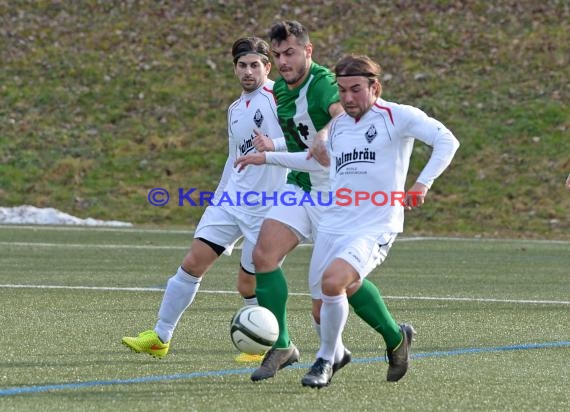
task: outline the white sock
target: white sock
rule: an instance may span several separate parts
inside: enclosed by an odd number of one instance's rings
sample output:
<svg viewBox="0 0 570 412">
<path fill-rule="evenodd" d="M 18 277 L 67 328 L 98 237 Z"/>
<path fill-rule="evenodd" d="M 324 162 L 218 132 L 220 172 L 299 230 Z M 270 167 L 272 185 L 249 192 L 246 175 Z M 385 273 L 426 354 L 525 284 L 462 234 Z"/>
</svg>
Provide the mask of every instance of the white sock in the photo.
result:
<svg viewBox="0 0 570 412">
<path fill-rule="evenodd" d="M 344 356 L 345 350 L 344 343 L 343 345 L 342 338 L 342 331 L 341 334 L 338 339 L 337 343 L 335 347 L 334 363 L 340 362 Z"/>
<path fill-rule="evenodd" d="M 338 342 L 335 348 L 334 363 L 340 362 L 344 356 L 344 350 L 345 348 L 342 342 L 342 336 L 339 343 Z M 320 341 L 321 338 L 321 325 L 317 323 L 315 319 L 313 317 L 312 319 L 312 323 L 315 330 L 319 338 Z"/>
<path fill-rule="evenodd" d="M 258 306 L 258 301 L 256 296 L 252 296 L 254 297 L 245 298 L 245 296 L 243 299 L 245 307 L 246 306 Z"/>
<path fill-rule="evenodd" d="M 158 314 L 158 320 L 154 329 L 160 339 L 164 342 L 170 341 L 177 324 L 186 308 L 193 302 L 200 285 L 201 279 L 187 273 L 179 266 L 176 274 L 169 279 Z"/>
<path fill-rule="evenodd" d="M 345 347 L 342 341 L 342 335 L 340 339 L 340 342 L 337 342 L 337 344 L 335 350 L 334 363 L 340 362 L 344 356 Z M 312 317 L 312 324 L 319 338 L 320 341 L 321 338 L 321 325 L 317 323 L 315 319 Z"/>
<path fill-rule="evenodd" d="M 317 353 L 317 358 L 322 358 L 332 363 L 336 360 L 337 345 L 344 353 L 344 347 L 342 341 L 342 334 L 348 317 L 349 307 L 346 294 L 334 296 L 328 296 L 323 294 L 322 297 L 323 304 L 321 310 L 321 345 Z"/>
<path fill-rule="evenodd" d="M 345 350 L 344 343 L 343 345 L 342 339 L 342 335 L 341 335 L 338 342 L 337 343 L 335 348 L 334 363 L 340 362 L 344 356 Z M 312 316 L 312 323 L 315 330 L 319 338 L 320 341 L 321 338 L 321 325 L 317 323 L 315 319 Z"/>
</svg>

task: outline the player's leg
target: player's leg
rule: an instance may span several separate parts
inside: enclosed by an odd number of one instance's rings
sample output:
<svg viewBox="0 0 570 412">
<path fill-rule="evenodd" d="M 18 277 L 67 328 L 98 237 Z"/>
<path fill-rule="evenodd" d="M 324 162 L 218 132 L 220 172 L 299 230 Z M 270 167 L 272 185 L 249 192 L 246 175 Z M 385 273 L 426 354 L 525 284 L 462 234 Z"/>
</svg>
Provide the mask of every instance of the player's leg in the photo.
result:
<svg viewBox="0 0 570 412">
<path fill-rule="evenodd" d="M 258 303 L 255 290 L 256 288 L 255 273 L 245 270 L 240 264 L 237 281 L 237 290 L 242 297 L 245 305 L 258 305 Z"/>
<path fill-rule="evenodd" d="M 202 278 L 216 260 L 223 252 L 225 248 L 204 238 L 196 238 L 193 242 L 191 247 L 184 259 L 176 274 L 169 279 L 163 297 L 158 314 L 158 320 L 154 329 L 159 337 L 164 342 L 169 342 L 180 319 L 185 310 L 192 304 L 199 289 Z"/>
<path fill-rule="evenodd" d="M 276 348 L 288 348 L 290 344 L 286 315 L 286 305 L 288 297 L 288 288 L 285 275 L 279 263 L 288 253 L 296 247 L 299 242 L 298 236 L 286 225 L 278 220 L 266 219 L 263 224 L 253 254 L 254 265 L 256 269 L 256 294 L 259 304 L 269 309 L 277 318 L 280 330 L 279 337 L 274 346 Z"/>
<path fill-rule="evenodd" d="M 285 274 L 281 267 L 281 263 L 289 252 L 295 248 L 300 242 L 311 236 L 311 223 L 304 207 L 298 206 L 288 206 L 284 204 L 277 204 L 272 207 L 264 219 L 259 232 L 253 252 L 253 261 L 256 273 L 256 294 L 260 305 L 269 309 L 277 318 L 280 330 L 279 336 L 273 347 L 278 350 L 288 348 L 291 344 L 288 331 L 286 313 L 286 306 L 288 295 L 288 288 Z M 302 198 L 304 193 L 298 187 L 287 185 L 283 188 L 294 195 L 295 199 Z"/>
<path fill-rule="evenodd" d="M 342 345 L 342 334 L 348 317 L 349 307 L 346 295 L 346 287 L 359 276 L 348 263 L 340 259 L 336 259 L 326 268 L 322 281 L 321 335 L 321 343 L 316 356 L 316 360 L 302 380 L 302 385 L 319 388 L 326 386 L 330 383 L 334 373 L 334 360 L 336 348 Z"/>
<path fill-rule="evenodd" d="M 352 358 L 352 354 L 344 345 L 344 344 L 341 338 L 337 343 L 335 350 L 335 353 L 333 361 L 333 375 L 339 370 L 351 362 Z M 321 332 L 320 315 L 322 304 L 322 299 L 312 299 L 312 325 L 316 332 L 320 343 L 321 337 Z"/>
<path fill-rule="evenodd" d="M 279 369 L 298 361 L 299 353 L 289 336 L 286 307 L 288 295 L 288 288 L 285 274 L 280 265 L 286 255 L 302 241 L 311 237 L 311 223 L 306 209 L 302 206 L 288 206 L 281 203 L 272 207 L 263 221 L 253 254 L 253 258 L 256 271 L 256 294 L 260 305 L 267 308 L 276 316 L 279 326 L 279 336 L 275 344 L 266 354 L 260 367 L 251 376 L 251 380 L 256 381 L 273 377 Z M 297 205 L 304 195 L 303 191 L 291 185 L 286 185 L 284 190 L 294 194 Z"/>
<path fill-rule="evenodd" d="M 244 301 L 244 305 L 249 306 L 258 306 L 257 298 L 255 294 L 256 283 L 255 280 L 255 273 L 245 270 L 240 264 L 240 269 L 238 274 L 237 289 Z M 236 362 L 254 362 L 258 363 L 262 361 L 263 357 L 263 354 L 256 354 L 240 353 L 235 358 Z"/>
<path fill-rule="evenodd" d="M 123 337 L 122 343 L 136 352 L 147 353 L 154 357 L 161 358 L 167 355 L 172 335 L 184 311 L 193 301 L 199 288 L 202 276 L 224 250 L 223 246 L 219 252 L 214 251 L 211 245 L 200 239 L 195 239 L 182 264 L 174 275 L 168 280 L 158 313 L 158 319 L 154 329 L 145 331 L 134 337 Z"/>
<path fill-rule="evenodd" d="M 364 239 L 354 241 L 343 257 L 350 261 L 352 255 L 360 255 L 360 260 L 365 264 L 358 270 L 361 275 L 360 283 L 356 282 L 347 288 L 348 301 L 357 315 L 381 335 L 385 341 L 389 360 L 389 367 L 387 379 L 391 381 L 396 381 L 402 378 L 408 369 L 408 354 L 414 332 L 413 326 L 404 324 L 399 325 L 393 317 L 387 307 L 377 286 L 365 278 L 373 269 L 384 262 L 395 239 L 396 235 L 387 233 L 376 239 L 370 240 Z M 358 267 L 356 261 L 352 261 L 353 266 Z"/>
<path fill-rule="evenodd" d="M 323 273 L 327 268 L 328 263 L 330 261 L 334 246 L 334 236 L 320 235 L 318 245 L 316 242 L 309 268 L 308 285 L 312 300 L 312 320 L 313 326 L 319 337 L 319 341 L 321 341 L 321 318 L 322 298 L 321 282 Z M 331 359 L 333 363 L 333 374 L 348 364 L 352 358 L 351 352 L 346 349 L 341 338 L 336 344 L 333 358 Z"/>
<path fill-rule="evenodd" d="M 371 282 L 363 277 L 360 282 L 356 282 L 347 290 L 348 300 L 357 315 L 380 334 L 384 338 L 387 348 L 395 348 L 401 341 L 400 328 L 390 313 L 384 301 L 378 288 Z M 373 268 L 382 263 L 387 257 L 389 250 L 395 239 L 395 235 L 387 234 L 379 240 L 378 244 L 363 241 L 360 245 L 355 241 L 352 247 L 358 249 L 358 252 L 365 256 L 369 266 Z"/>
<path fill-rule="evenodd" d="M 348 300 L 357 315 L 382 336 L 386 344 L 386 348 L 394 348 L 399 345 L 402 339 L 399 326 L 392 316 L 387 307 L 377 286 L 367 279 L 363 279 L 361 283 L 356 287 L 348 291 Z"/>
<path fill-rule="evenodd" d="M 407 371 L 408 367 L 409 350 L 415 331 L 411 325 L 405 324 L 399 324 L 395 321 L 384 302 L 379 289 L 373 283 L 366 279 L 364 279 L 361 286 L 353 295 L 349 297 L 349 302 L 357 315 L 367 323 L 382 336 L 386 344 L 389 366 L 387 377 L 387 381 L 396 381 L 402 378 Z"/>
<path fill-rule="evenodd" d="M 158 314 L 158 320 L 153 330 L 148 330 L 135 337 L 124 337 L 121 342 L 136 352 L 143 352 L 159 358 L 166 356 L 172 335 L 182 314 L 193 301 L 200 286 L 201 279 L 222 252 L 230 253 L 234 245 L 241 235 L 241 231 L 229 213 L 221 208 L 208 207 L 202 217 L 195 233 L 195 239 L 177 271 L 168 281 Z"/>
<path fill-rule="evenodd" d="M 239 220 L 239 225 L 244 238 L 242 245 L 240 264 L 240 268 L 237 281 L 237 289 L 244 301 L 244 305 L 258 305 L 255 288 L 256 290 L 255 267 L 253 261 L 253 250 L 259 234 L 263 218 L 255 216 L 242 216 Z"/>
<path fill-rule="evenodd" d="M 300 242 L 300 237 L 292 227 L 287 223 L 268 216 L 263 222 L 256 245 L 253 251 L 253 260 L 256 271 L 256 274 L 270 272 L 279 267 L 280 263 L 290 251 L 294 249 Z"/>
<path fill-rule="evenodd" d="M 244 301 L 244 305 L 249 306 L 254 306 L 258 305 L 257 298 L 255 292 L 256 285 L 252 254 L 255 244 L 245 237 L 242 247 L 242 252 L 237 282 L 237 289 Z M 234 358 L 238 362 L 255 362 L 259 363 L 263 359 L 263 355 L 255 354 L 241 353 Z"/>
<path fill-rule="evenodd" d="M 275 316 L 279 325 L 279 336 L 275 344 L 265 355 L 260 367 L 253 372 L 250 379 L 257 381 L 273 377 L 279 369 L 298 361 L 299 355 L 297 348 L 291 343 L 288 330 L 286 306 L 288 297 L 288 289 L 286 277 L 279 264 L 284 258 L 299 242 L 298 236 L 286 225 L 276 220 L 266 219 L 262 226 L 256 246 L 253 253 L 254 264 L 256 268 L 256 294 L 259 305 L 268 308 Z"/>
</svg>

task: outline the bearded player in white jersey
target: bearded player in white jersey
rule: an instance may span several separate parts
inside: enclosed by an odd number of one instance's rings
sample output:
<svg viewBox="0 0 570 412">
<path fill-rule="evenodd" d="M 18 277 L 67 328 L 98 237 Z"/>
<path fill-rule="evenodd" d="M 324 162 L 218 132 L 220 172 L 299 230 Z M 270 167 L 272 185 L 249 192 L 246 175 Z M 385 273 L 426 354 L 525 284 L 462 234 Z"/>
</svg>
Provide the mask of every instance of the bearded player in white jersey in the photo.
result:
<svg viewBox="0 0 570 412">
<path fill-rule="evenodd" d="M 354 284 L 362 283 L 371 271 L 384 261 L 398 233 L 403 232 L 404 210 L 421 206 L 433 182 L 449 165 L 459 145 L 457 139 L 443 124 L 416 108 L 385 101 L 380 98 L 382 88 L 379 79 L 381 67 L 366 56 L 346 56 L 335 67 L 341 102 L 345 111 L 331 122 L 329 140 L 331 189 L 336 200 L 322 212 L 310 267 L 309 278 L 310 286 L 319 285 L 321 292 L 321 344 L 316 356 L 316 361 L 302 380 L 303 386 L 320 388 L 328 385 L 334 373 L 334 357 L 337 345 L 342 343 L 342 334 L 350 311 L 346 292 L 354 288 Z M 410 346 L 415 331 L 411 325 L 404 324 L 398 325 L 386 308 L 387 328 L 400 327 L 401 339 L 396 346 L 387 345 L 388 364 L 387 381 L 398 381 L 407 373 Z M 305 170 L 317 170 L 320 166 L 315 160 L 307 160 L 296 154 L 268 154 L 243 157 L 236 161 L 241 170 L 246 164 L 274 164 L 301 169 L 303 161 Z M 433 147 L 431 156 L 413 186 L 406 192 L 405 183 L 415 138 Z"/>
<path fill-rule="evenodd" d="M 167 355 L 173 333 L 182 314 L 195 298 L 203 276 L 222 253 L 231 254 L 233 247 L 240 238 L 244 237 L 237 287 L 246 304 L 257 304 L 255 293 L 255 271 L 252 254 L 263 219 L 270 205 L 262 198 L 263 194 L 278 189 L 285 183 L 286 169 L 269 165 L 262 168 L 251 168 L 245 173 L 237 173 L 233 166 L 235 158 L 251 152 L 274 150 L 285 150 L 286 146 L 277 116 L 276 105 L 272 90 L 273 82 L 267 78 L 271 68 L 269 59 L 270 47 L 264 40 L 254 37 L 237 39 L 232 48 L 234 71 L 242 87 L 242 95 L 228 107 L 229 153 L 222 176 L 210 206 L 207 207 L 196 229 L 193 242 L 176 274 L 169 279 L 158 314 L 158 320 L 154 328 L 141 333 L 135 337 L 124 337 L 121 342 L 136 352 L 147 353 L 159 359 Z M 273 140 L 266 136 L 279 137 Z"/>
</svg>

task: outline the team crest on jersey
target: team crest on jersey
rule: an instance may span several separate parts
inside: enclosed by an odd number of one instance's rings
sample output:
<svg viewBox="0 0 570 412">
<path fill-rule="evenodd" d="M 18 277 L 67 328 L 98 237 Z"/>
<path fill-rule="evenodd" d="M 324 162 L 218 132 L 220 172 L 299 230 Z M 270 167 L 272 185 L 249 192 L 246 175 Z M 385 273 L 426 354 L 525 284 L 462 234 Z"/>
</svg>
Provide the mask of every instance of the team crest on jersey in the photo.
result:
<svg viewBox="0 0 570 412">
<path fill-rule="evenodd" d="M 365 134 L 365 137 L 368 143 L 370 143 L 374 140 L 377 135 L 377 132 L 373 124 L 370 127 Z"/>
<path fill-rule="evenodd" d="M 254 116 L 253 120 L 257 127 L 261 127 L 261 125 L 263 121 L 263 116 L 260 110 L 258 108 Z"/>
</svg>

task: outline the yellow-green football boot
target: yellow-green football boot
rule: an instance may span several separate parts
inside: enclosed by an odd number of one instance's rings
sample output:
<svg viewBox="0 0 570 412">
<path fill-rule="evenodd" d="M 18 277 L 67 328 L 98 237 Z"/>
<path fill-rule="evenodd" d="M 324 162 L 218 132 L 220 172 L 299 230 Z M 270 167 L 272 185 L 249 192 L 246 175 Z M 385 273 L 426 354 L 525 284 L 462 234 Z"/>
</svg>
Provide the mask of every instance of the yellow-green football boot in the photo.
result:
<svg viewBox="0 0 570 412">
<path fill-rule="evenodd" d="M 148 330 L 141 333 L 136 337 L 123 337 L 121 342 L 135 352 L 140 353 L 146 353 L 156 358 L 164 358 L 168 353 L 170 342 L 163 343 L 154 330 Z"/>
</svg>

